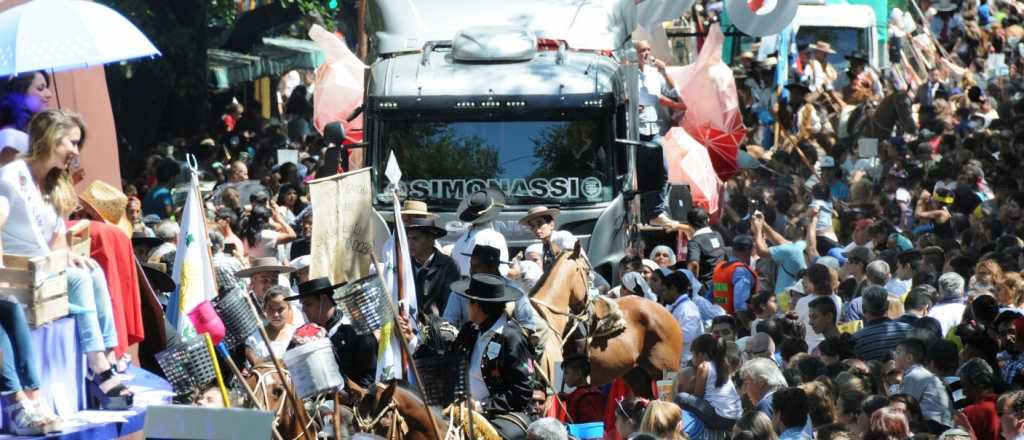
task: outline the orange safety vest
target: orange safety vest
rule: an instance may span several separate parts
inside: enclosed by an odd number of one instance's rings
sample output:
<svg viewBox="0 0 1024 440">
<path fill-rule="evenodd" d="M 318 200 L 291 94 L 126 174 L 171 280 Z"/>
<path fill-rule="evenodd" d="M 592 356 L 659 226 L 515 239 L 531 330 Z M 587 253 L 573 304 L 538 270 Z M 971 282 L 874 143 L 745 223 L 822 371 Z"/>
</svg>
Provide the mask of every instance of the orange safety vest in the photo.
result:
<svg viewBox="0 0 1024 440">
<path fill-rule="evenodd" d="M 712 286 L 714 303 L 720 306 L 729 314 L 734 314 L 734 296 L 733 275 L 737 268 L 744 267 L 752 273 L 754 282 L 751 287 L 751 296 L 757 291 L 757 275 L 754 269 L 748 265 L 738 261 L 726 262 L 728 261 L 722 261 L 715 266 L 712 276 Z"/>
</svg>

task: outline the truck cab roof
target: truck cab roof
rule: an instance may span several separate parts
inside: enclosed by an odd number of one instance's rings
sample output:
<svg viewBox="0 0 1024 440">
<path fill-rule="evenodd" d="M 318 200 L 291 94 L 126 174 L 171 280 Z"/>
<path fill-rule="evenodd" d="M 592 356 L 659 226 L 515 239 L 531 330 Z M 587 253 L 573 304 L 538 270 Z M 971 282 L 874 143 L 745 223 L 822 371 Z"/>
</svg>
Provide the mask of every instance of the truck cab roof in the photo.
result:
<svg viewBox="0 0 1024 440">
<path fill-rule="evenodd" d="M 528 60 L 503 62 L 464 62 L 454 59 L 451 47 L 436 47 L 425 53 L 406 54 L 382 59 L 372 65 L 372 80 L 368 88 L 368 96 L 373 97 L 513 96 L 536 95 L 548 96 L 619 93 L 622 83 L 617 62 L 613 58 L 599 53 L 566 51 L 561 56 L 557 50 L 539 51 Z"/>
</svg>

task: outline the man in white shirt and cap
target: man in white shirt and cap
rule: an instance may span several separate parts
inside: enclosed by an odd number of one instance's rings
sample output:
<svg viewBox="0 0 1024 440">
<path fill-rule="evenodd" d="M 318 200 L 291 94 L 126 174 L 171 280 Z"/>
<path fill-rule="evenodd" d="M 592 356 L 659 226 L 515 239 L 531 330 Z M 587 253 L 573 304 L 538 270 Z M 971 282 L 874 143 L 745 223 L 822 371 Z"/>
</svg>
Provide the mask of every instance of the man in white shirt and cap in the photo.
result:
<svg viewBox="0 0 1024 440">
<path fill-rule="evenodd" d="M 507 243 L 503 234 L 494 229 L 493 221 L 505 207 L 505 198 L 499 189 L 487 189 L 474 192 L 461 202 L 458 212 L 458 217 L 461 221 L 469 223 L 469 227 L 456 239 L 451 250 L 451 256 L 455 261 L 462 276 L 470 276 L 470 256 L 477 245 L 484 245 L 494 247 L 500 251 L 499 264 L 499 271 L 502 276 L 507 275 L 509 268 L 508 264 L 509 258 Z"/>
</svg>

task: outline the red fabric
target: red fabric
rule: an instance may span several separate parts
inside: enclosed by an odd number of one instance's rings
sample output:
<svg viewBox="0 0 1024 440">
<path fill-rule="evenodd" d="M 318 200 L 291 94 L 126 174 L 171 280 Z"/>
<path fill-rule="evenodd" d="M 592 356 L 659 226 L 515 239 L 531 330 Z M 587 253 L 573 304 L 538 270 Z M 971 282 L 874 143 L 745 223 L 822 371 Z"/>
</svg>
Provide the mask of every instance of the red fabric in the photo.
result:
<svg viewBox="0 0 1024 440">
<path fill-rule="evenodd" d="M 103 270 L 107 281 L 110 294 L 115 326 L 118 338 L 117 356 L 121 357 L 130 345 L 143 341 L 145 337 L 142 319 L 141 304 L 134 254 L 130 239 L 116 226 L 93 220 L 90 224 L 91 251 L 90 255 L 100 266 Z"/>
<path fill-rule="evenodd" d="M 567 408 L 567 416 L 570 421 L 575 424 L 595 422 L 599 422 L 603 420 L 603 415 L 606 405 L 605 397 L 597 387 L 582 387 L 575 390 L 563 398 Z"/>
<path fill-rule="evenodd" d="M 612 383 L 605 403 L 604 418 L 605 440 L 623 440 L 616 427 L 616 421 L 617 405 L 620 400 L 635 395 L 625 381 L 620 378 L 616 378 Z M 656 384 L 653 380 L 651 383 L 651 395 L 657 395 L 657 389 Z"/>
<path fill-rule="evenodd" d="M 756 13 L 757 12 L 763 7 L 764 0 L 749 0 L 748 5 L 751 10 Z"/>
<path fill-rule="evenodd" d="M 997 395 L 990 393 L 982 397 L 979 401 L 967 406 L 963 411 L 967 417 L 972 429 L 976 435 L 977 440 L 1000 440 L 1000 420 L 996 409 Z"/>
</svg>

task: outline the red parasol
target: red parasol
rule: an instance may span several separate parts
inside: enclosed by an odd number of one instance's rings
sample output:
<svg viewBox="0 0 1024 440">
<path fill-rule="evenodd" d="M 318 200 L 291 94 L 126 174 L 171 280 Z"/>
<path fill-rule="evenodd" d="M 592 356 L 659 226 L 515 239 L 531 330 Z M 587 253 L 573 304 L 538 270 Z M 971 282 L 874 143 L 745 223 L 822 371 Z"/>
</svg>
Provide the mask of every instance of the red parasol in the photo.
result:
<svg viewBox="0 0 1024 440">
<path fill-rule="evenodd" d="M 706 147 L 717 176 L 723 181 L 728 180 L 738 172 L 737 158 L 739 145 L 746 136 L 747 130 L 742 121 L 734 77 L 731 69 L 722 61 L 721 56 L 724 39 L 720 26 L 716 24 L 710 29 L 707 41 L 693 64 L 683 67 L 669 69 L 668 73 L 676 82 L 680 97 L 689 107 L 680 125 L 697 141 Z"/>
</svg>

